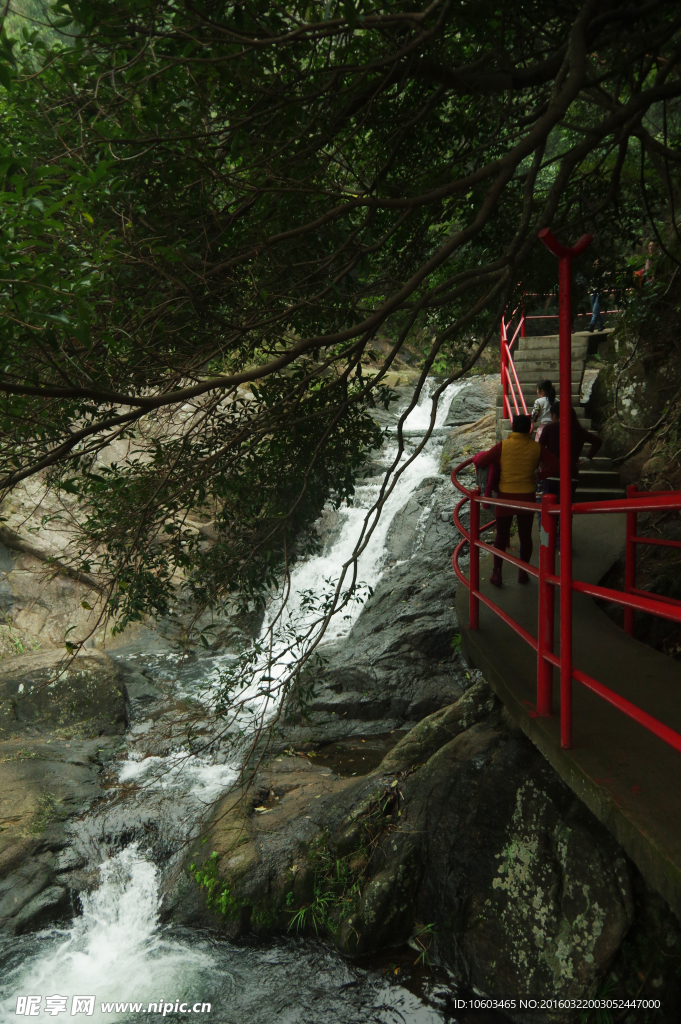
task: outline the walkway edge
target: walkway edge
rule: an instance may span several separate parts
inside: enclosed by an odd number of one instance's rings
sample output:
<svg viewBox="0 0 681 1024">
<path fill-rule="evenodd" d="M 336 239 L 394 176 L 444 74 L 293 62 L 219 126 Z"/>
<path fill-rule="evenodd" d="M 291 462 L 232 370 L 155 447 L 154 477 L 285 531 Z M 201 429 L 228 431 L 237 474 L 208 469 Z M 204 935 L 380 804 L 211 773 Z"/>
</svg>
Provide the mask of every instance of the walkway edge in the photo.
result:
<svg viewBox="0 0 681 1024">
<path fill-rule="evenodd" d="M 557 718 L 530 717 L 526 707 L 512 691 L 484 647 L 484 632 L 468 630 L 468 590 L 461 583 L 457 588 L 455 600 L 464 656 L 468 662 L 480 670 L 517 724 L 575 794 L 616 839 L 650 885 L 662 895 L 681 920 L 681 868 L 640 827 L 613 798 L 607 790 L 597 784 L 580 766 L 568 751 L 561 749 L 557 735 L 558 725 Z M 603 615 L 600 609 L 593 608 L 596 614 Z"/>
</svg>

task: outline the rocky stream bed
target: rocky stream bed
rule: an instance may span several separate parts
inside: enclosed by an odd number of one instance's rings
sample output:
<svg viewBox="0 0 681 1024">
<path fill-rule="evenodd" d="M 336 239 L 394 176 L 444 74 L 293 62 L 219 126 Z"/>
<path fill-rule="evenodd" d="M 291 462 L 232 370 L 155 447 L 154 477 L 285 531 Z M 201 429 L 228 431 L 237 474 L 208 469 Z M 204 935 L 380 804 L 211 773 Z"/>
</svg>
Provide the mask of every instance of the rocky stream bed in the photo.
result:
<svg viewBox="0 0 681 1024">
<path fill-rule="evenodd" d="M 460 660 L 454 599 L 451 465 L 493 443 L 496 380 L 479 376 L 456 391 L 389 520 L 373 557 L 374 592 L 349 627 L 326 644 L 305 714 L 293 709 L 280 740 L 243 789 L 220 735 L 219 724 L 196 710 L 199 692 L 230 646 L 180 661 L 167 629 L 142 626 L 103 648 L 98 638 L 54 681 L 63 653 L 49 643 L 50 629 L 78 604 L 84 582 L 61 578 L 48 584 L 62 593 L 53 615 L 37 577 L 40 559 L 5 528 L 3 599 L 8 622 L 39 625 L 40 650 L 2 658 L 0 673 L 0 1021 L 15 1019 L 17 994 L 92 990 L 101 999 L 167 1001 L 197 996 L 211 1003 L 213 1021 L 290 1021 L 578 1021 L 578 1009 L 521 1010 L 520 998 L 577 1000 L 620 991 L 660 998 L 663 1016 L 634 1011 L 611 1017 L 629 1023 L 678 1019 L 681 929 L 662 899 L 648 889 L 629 859 L 516 727 L 481 676 Z M 329 510 L 320 524 L 323 558 L 332 559 L 352 514 Z M 368 464 L 357 494 L 370 500 L 391 451 L 389 442 Z M 469 1012 L 455 1000 L 476 996 L 499 1001 L 497 1008 Z M 410 421 L 409 446 L 423 437 L 422 416 Z M 107 1020 L 139 1019 L 125 1010 L 105 1014 Z M 195 739 L 185 739 L 189 716 Z"/>
</svg>

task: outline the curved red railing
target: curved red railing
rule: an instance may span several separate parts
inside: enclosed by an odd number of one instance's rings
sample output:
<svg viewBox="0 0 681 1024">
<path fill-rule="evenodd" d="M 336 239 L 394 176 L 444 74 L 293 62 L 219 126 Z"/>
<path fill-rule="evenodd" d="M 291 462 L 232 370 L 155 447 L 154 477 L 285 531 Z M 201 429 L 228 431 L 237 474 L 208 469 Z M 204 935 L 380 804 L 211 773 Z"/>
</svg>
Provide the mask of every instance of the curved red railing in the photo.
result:
<svg viewBox="0 0 681 1024">
<path fill-rule="evenodd" d="M 453 554 L 453 568 L 459 580 L 469 591 L 469 629 L 479 629 L 479 606 L 483 603 L 537 652 L 537 715 L 548 716 L 552 714 L 552 668 L 561 669 L 561 658 L 554 653 L 554 625 L 555 593 L 565 582 L 555 571 L 557 523 L 560 512 L 554 495 L 544 495 L 541 504 L 542 541 L 538 569 L 480 539 L 480 531 L 495 527 L 496 520 L 480 525 L 480 504 L 500 506 L 517 511 L 537 512 L 537 503 L 497 499 L 481 495 L 478 489 L 470 490 L 458 478 L 458 474 L 474 463 L 470 457 L 454 469 L 451 475 L 452 483 L 464 495 L 453 511 L 453 520 L 462 537 Z M 681 491 L 641 492 L 630 485 L 626 498 L 608 501 L 574 503 L 571 508 L 574 515 L 627 513 L 624 592 L 568 578 L 565 583 L 572 591 L 617 604 L 624 608 L 626 632 L 633 634 L 635 611 L 640 611 L 676 622 L 681 623 L 681 602 L 636 588 L 636 551 L 638 545 L 646 544 L 681 547 L 681 542 L 638 536 L 636 519 L 640 511 L 681 510 Z M 479 559 L 481 550 L 493 553 L 539 580 L 537 637 L 532 635 L 480 590 Z M 580 670 L 571 667 L 570 677 L 681 753 L 681 735 L 665 724 Z M 458 564 L 463 548 L 467 543 L 470 548 L 470 567 L 468 580 Z M 571 746 L 571 721 L 560 724 L 564 747 Z M 470 530 L 466 529 L 461 520 L 461 511 L 470 502 Z"/>
</svg>

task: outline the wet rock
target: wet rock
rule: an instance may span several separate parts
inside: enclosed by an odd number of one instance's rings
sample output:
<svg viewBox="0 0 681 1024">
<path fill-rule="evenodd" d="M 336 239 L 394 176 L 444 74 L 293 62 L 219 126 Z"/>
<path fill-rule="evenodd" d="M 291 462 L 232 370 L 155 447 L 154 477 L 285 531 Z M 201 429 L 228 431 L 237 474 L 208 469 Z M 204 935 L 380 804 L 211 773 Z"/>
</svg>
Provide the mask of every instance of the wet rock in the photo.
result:
<svg viewBox="0 0 681 1024">
<path fill-rule="evenodd" d="M 126 698 L 134 707 L 144 706 L 161 699 L 162 694 L 158 687 L 146 676 L 124 660 L 116 661 L 120 677 L 122 681 Z"/>
<path fill-rule="evenodd" d="M 70 822 L 87 811 L 103 794 L 103 766 L 113 757 L 119 741 L 113 737 L 70 741 L 45 736 L 30 739 L 8 740 L 0 743 L 0 931 L 16 931 L 16 916 L 23 906 L 55 882 L 56 875 L 64 876 L 83 864 L 83 856 L 71 848 Z M 45 920 L 48 903 L 38 909 L 41 922 Z M 22 919 L 21 929 L 27 930 L 30 915 Z"/>
<path fill-rule="evenodd" d="M 453 399 L 445 422 L 446 426 L 452 427 L 475 422 L 487 414 L 496 407 L 496 395 L 499 379 L 497 375 L 471 378 Z"/>
<path fill-rule="evenodd" d="M 486 682 L 481 678 L 455 703 L 444 708 L 425 718 L 405 735 L 383 760 L 381 769 L 384 773 L 403 771 L 425 763 L 437 750 L 476 723 L 490 716 L 498 706 L 498 702 Z"/>
<path fill-rule="evenodd" d="M 119 745 L 125 722 L 123 687 L 115 663 L 102 654 L 79 655 L 64 668 L 60 652 L 49 652 L 4 660 L 0 666 L 0 726 L 4 739 L 0 743 L 0 930 L 16 933 L 36 928 L 68 909 L 70 898 L 69 884 L 55 881 L 83 864 L 82 855 L 70 849 L 69 823 L 103 795 L 103 769 Z"/>
<path fill-rule="evenodd" d="M 166 913 L 183 923 L 220 925 L 233 937 L 250 933 L 262 935 L 291 928 L 323 932 L 346 954 L 370 954 L 427 934 L 430 956 L 438 958 L 464 983 L 483 995 L 505 999 L 540 998 L 549 990 L 556 999 L 579 999 L 595 995 L 634 918 L 631 869 L 620 848 L 567 788 L 526 738 L 508 725 L 506 715 L 485 683 L 477 682 L 456 704 L 425 719 L 389 753 L 377 770 L 364 778 L 342 779 L 301 759 L 281 757 L 259 774 L 248 794 L 234 793 L 219 805 L 205 842 L 195 845 L 184 876 L 166 900 Z M 544 1015 L 544 1021 L 575 1021 L 579 1011 L 562 1010 Z"/>
<path fill-rule="evenodd" d="M 13 919 L 13 932 L 17 934 L 38 929 L 44 924 L 54 920 L 69 911 L 71 906 L 70 892 L 67 888 L 56 885 L 44 890 L 27 904 L 22 909 Z"/>
<path fill-rule="evenodd" d="M 22 735 L 37 735 L 55 732 L 80 737 L 119 734 L 124 731 L 126 722 L 123 689 L 115 663 L 103 653 L 85 652 L 70 660 L 63 652 L 53 651 L 3 660 L 0 664 L 0 740 Z"/>
<path fill-rule="evenodd" d="M 471 683 L 471 677 L 452 646 L 458 626 L 454 603 L 457 581 L 451 567 L 451 557 L 458 536 L 451 520 L 453 493 L 450 482 L 439 477 L 426 480 L 394 520 L 386 542 L 387 567 L 371 598 L 366 602 L 348 637 L 336 644 L 323 647 L 326 668 L 314 677 L 315 694 L 305 709 L 305 718 L 297 712 L 285 733 L 287 741 L 299 746 L 311 743 L 325 743 L 350 735 L 375 735 L 406 726 L 457 700 Z"/>
<path fill-rule="evenodd" d="M 476 422 L 465 424 L 456 428 L 447 435 L 443 446 L 441 460 L 441 472 L 449 475 L 456 466 L 473 455 L 493 447 L 496 442 L 496 415 L 494 411 L 489 411 Z"/>
</svg>

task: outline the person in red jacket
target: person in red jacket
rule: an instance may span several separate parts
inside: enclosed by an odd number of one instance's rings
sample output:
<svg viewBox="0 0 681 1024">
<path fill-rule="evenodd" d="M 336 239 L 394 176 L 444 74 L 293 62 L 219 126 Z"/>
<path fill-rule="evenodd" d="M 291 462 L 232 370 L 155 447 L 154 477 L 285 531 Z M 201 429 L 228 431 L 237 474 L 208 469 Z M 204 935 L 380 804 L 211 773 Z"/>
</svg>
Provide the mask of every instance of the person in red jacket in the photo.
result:
<svg viewBox="0 0 681 1024">
<path fill-rule="evenodd" d="M 536 475 L 542 462 L 543 468 L 539 475 L 555 471 L 555 460 L 549 451 L 530 438 L 531 416 L 516 415 L 513 420 L 511 433 L 507 439 L 499 443 L 477 459 L 477 468 L 483 468 L 499 462 L 500 472 L 498 497 L 529 502 L 535 502 Z M 521 561 L 529 562 L 533 551 L 532 534 L 533 511 L 515 513 L 512 509 L 496 506 L 497 531 L 494 545 L 497 549 L 505 551 L 508 547 L 513 514 L 517 515 Z M 503 558 L 494 556 L 490 582 L 497 587 L 502 587 L 502 572 Z M 526 584 L 530 581 L 526 570 L 518 569 L 518 583 Z"/>
<path fill-rule="evenodd" d="M 585 458 L 592 461 L 602 446 L 602 440 L 595 434 L 584 429 L 579 422 L 574 407 L 571 407 L 571 460 L 572 494 L 573 500 L 578 481 L 579 467 L 586 461 L 580 458 L 585 444 L 591 445 Z M 540 443 L 554 457 L 555 469 L 550 475 L 546 477 L 544 491 L 559 495 L 560 461 L 560 402 L 556 402 L 551 406 L 552 422 L 543 428 Z"/>
</svg>

